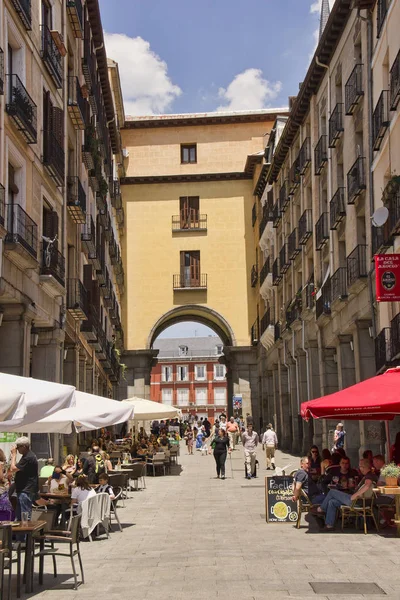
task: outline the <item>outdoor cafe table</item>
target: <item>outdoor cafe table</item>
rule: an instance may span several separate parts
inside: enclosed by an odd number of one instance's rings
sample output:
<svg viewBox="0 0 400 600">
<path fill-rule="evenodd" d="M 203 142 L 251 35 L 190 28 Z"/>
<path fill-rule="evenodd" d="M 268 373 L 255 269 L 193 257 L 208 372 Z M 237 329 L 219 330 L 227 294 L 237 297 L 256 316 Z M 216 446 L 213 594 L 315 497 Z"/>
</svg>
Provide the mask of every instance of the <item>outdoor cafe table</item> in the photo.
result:
<svg viewBox="0 0 400 600">
<path fill-rule="evenodd" d="M 48 500 L 56 500 L 60 501 L 61 509 L 61 525 L 64 526 L 66 522 L 66 508 L 70 507 L 72 497 L 71 494 L 61 494 L 49 493 L 40 493 L 41 498 Z M 57 506 L 54 503 L 53 506 Z"/>
<path fill-rule="evenodd" d="M 394 522 L 397 527 L 397 535 L 400 536 L 400 487 L 379 487 L 374 490 L 377 493 L 384 495 L 394 495 L 395 501 L 395 515 Z"/>
<path fill-rule="evenodd" d="M 25 589 L 26 593 L 31 593 L 33 590 L 34 545 L 33 535 L 38 532 L 44 529 L 46 522 L 44 521 L 29 521 L 27 525 L 25 526 L 20 525 L 12 527 L 13 534 L 26 534 L 25 557 L 24 569 L 25 579 Z"/>
</svg>

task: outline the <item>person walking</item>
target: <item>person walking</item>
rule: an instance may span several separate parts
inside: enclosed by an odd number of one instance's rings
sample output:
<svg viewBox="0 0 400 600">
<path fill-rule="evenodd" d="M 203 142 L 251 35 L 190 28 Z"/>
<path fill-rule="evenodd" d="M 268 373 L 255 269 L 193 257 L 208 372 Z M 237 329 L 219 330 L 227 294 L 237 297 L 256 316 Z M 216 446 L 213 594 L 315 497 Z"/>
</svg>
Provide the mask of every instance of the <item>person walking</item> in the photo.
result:
<svg viewBox="0 0 400 600">
<path fill-rule="evenodd" d="M 229 439 L 224 429 L 220 427 L 212 442 L 214 449 L 213 453 L 216 464 L 217 478 L 225 479 L 225 465 L 228 451 L 230 454 L 231 451 Z"/>
<path fill-rule="evenodd" d="M 22 521 L 22 513 L 27 513 L 30 520 L 33 506 L 32 505 L 35 497 L 39 490 L 38 467 L 38 463 L 36 455 L 30 449 L 30 441 L 28 437 L 23 436 L 18 438 L 11 450 L 11 461 L 10 470 L 15 476 L 15 489 L 17 497 L 16 516 L 17 521 Z M 18 463 L 16 462 L 17 451 L 23 456 Z"/>
<path fill-rule="evenodd" d="M 226 429 L 230 443 L 230 448 L 235 451 L 235 448 L 237 437 L 239 433 L 239 428 L 233 416 L 232 416 L 228 422 L 226 428 Z"/>
<path fill-rule="evenodd" d="M 242 443 L 244 450 L 245 461 L 246 467 L 246 475 L 247 479 L 250 479 L 254 476 L 256 463 L 256 451 L 259 440 L 258 435 L 253 429 L 253 424 L 248 422 L 247 426 L 247 430 L 242 434 Z"/>
<path fill-rule="evenodd" d="M 266 469 L 270 471 L 270 468 L 275 469 L 275 450 L 278 445 L 278 439 L 276 434 L 273 428 L 271 423 L 269 423 L 263 437 L 262 441 L 263 449 L 265 448 L 266 452 Z"/>
</svg>

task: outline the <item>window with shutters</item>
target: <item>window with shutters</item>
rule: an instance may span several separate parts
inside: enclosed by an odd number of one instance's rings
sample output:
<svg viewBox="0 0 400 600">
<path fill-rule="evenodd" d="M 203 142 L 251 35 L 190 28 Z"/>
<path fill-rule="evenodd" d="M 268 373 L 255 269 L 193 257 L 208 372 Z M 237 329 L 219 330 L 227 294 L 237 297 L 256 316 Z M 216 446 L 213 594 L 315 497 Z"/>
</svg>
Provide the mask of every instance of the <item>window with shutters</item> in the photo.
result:
<svg viewBox="0 0 400 600">
<path fill-rule="evenodd" d="M 215 388 L 214 389 L 214 404 L 218 406 L 221 406 L 226 405 L 227 398 L 226 389 L 222 387 L 217 387 Z"/>
<path fill-rule="evenodd" d="M 162 381 L 164 382 L 168 382 L 173 380 L 173 367 L 169 365 L 163 365 L 162 368 Z"/>
<path fill-rule="evenodd" d="M 181 287 L 200 287 L 200 251 L 180 251 L 180 267 Z"/>
<path fill-rule="evenodd" d="M 180 345 L 179 348 L 179 356 L 187 356 L 189 351 L 188 346 L 184 345 Z"/>
<path fill-rule="evenodd" d="M 173 392 L 172 388 L 166 388 L 162 389 L 162 403 L 168 405 L 172 405 L 173 396 Z"/>
<path fill-rule="evenodd" d="M 188 381 L 188 365 L 178 365 L 177 368 L 177 381 Z"/>
<path fill-rule="evenodd" d="M 199 196 L 184 196 L 180 198 L 180 229 L 192 229 L 198 227 L 199 221 Z"/>
<path fill-rule="evenodd" d="M 187 388 L 178 388 L 177 391 L 177 402 L 178 406 L 184 406 L 188 405 L 189 401 L 189 389 Z"/>
<path fill-rule="evenodd" d="M 217 380 L 224 380 L 226 371 L 225 365 L 219 364 L 214 364 L 214 379 Z"/>
<path fill-rule="evenodd" d="M 195 393 L 195 399 L 196 405 L 202 405 L 207 404 L 207 388 L 196 388 Z"/>
<path fill-rule="evenodd" d="M 43 163 L 47 169 L 51 177 L 55 180 L 56 184 L 60 186 L 64 184 L 65 163 L 64 142 L 64 114 L 62 109 L 53 105 L 49 91 L 44 90 L 43 95 Z"/>
<path fill-rule="evenodd" d="M 223 354 L 223 345 L 221 344 L 217 344 L 219 345 L 216 345 L 215 349 L 215 353 L 218 355 Z"/>
<path fill-rule="evenodd" d="M 181 147 L 181 163 L 184 164 L 193 164 L 197 162 L 197 145 L 195 144 L 182 144 Z"/>
<path fill-rule="evenodd" d="M 202 381 L 206 380 L 206 365 L 195 365 L 195 380 L 198 381 Z"/>
</svg>

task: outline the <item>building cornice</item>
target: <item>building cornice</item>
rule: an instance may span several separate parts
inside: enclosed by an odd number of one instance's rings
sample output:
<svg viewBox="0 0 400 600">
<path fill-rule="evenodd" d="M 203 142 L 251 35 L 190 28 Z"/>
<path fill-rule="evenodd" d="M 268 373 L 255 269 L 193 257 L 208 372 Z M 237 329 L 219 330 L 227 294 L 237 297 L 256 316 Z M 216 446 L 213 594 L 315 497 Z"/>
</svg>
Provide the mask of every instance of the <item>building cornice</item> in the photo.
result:
<svg viewBox="0 0 400 600">
<path fill-rule="evenodd" d="M 278 115 L 288 114 L 288 109 L 279 109 L 271 111 L 248 113 L 235 113 L 231 114 L 221 113 L 214 113 L 194 115 L 164 115 L 156 117 L 143 118 L 130 120 L 125 121 L 124 129 L 138 129 L 193 126 L 244 123 L 269 122 L 274 122 Z"/>
<path fill-rule="evenodd" d="M 121 185 L 159 184 L 172 183 L 186 183 L 195 182 L 218 181 L 243 180 L 251 180 L 253 176 L 249 173 L 243 172 L 231 172 L 227 173 L 211 173 L 189 174 L 165 175 L 143 176 L 125 177 L 120 180 Z"/>
</svg>

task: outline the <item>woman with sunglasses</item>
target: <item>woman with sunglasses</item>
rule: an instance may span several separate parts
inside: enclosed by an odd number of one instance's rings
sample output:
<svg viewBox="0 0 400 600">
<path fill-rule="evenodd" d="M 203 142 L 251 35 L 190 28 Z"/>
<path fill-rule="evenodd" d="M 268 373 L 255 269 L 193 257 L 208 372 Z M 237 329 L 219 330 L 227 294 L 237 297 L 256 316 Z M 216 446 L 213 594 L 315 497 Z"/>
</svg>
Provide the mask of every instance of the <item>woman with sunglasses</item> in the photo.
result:
<svg viewBox="0 0 400 600">
<path fill-rule="evenodd" d="M 309 461 L 309 474 L 313 481 L 317 481 L 321 474 L 321 458 L 318 447 L 313 444 L 308 455 Z"/>
</svg>

